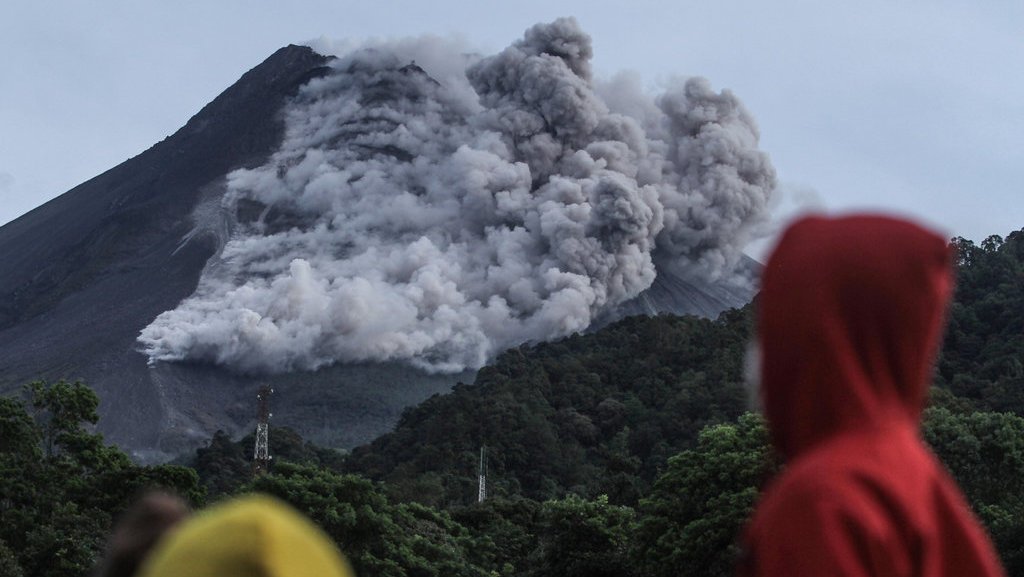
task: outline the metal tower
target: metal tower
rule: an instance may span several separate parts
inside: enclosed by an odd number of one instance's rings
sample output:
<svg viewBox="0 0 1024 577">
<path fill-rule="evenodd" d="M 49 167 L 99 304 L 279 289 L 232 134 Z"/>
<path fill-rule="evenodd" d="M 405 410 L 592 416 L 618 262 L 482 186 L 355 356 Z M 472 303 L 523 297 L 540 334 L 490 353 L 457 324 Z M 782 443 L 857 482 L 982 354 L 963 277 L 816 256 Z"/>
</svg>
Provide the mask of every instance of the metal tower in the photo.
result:
<svg viewBox="0 0 1024 577">
<path fill-rule="evenodd" d="M 478 494 L 478 502 L 481 503 L 485 500 L 486 496 L 486 450 L 485 446 L 481 446 L 480 454 Z"/>
<path fill-rule="evenodd" d="M 258 401 L 256 434 L 253 465 L 254 469 L 254 475 L 259 475 L 267 472 L 269 468 L 269 463 L 272 458 L 269 453 L 268 434 L 269 425 L 268 424 L 271 414 L 269 410 L 269 401 L 270 395 L 275 391 L 267 385 L 262 385 L 258 391 L 257 396 Z"/>
</svg>

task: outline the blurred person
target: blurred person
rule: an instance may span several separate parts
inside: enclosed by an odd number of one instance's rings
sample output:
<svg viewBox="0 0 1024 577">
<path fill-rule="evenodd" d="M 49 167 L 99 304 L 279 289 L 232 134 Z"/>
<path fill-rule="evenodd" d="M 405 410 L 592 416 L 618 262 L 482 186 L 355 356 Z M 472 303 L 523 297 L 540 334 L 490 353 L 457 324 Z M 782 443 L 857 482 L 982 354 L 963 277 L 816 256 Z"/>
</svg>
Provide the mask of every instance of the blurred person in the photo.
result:
<svg viewBox="0 0 1024 577">
<path fill-rule="evenodd" d="M 162 536 L 190 514 L 189 506 L 179 496 L 159 491 L 153 491 L 142 495 L 133 505 L 129 507 L 115 524 L 104 555 L 94 572 L 94 577 L 132 577 L 148 553 Z"/>
<path fill-rule="evenodd" d="M 758 305 L 758 327 L 760 395 L 774 446 L 786 459 L 787 467 L 767 488 L 745 533 L 739 577 L 816 576 L 990 577 L 1004 574 L 993 547 L 956 485 L 920 437 L 919 426 L 952 288 L 952 251 L 945 239 L 917 225 L 885 216 L 857 215 L 838 218 L 806 217 L 787 228 L 764 269 Z"/>
<path fill-rule="evenodd" d="M 308 519 L 281 501 L 262 495 L 250 495 L 222 503 L 196 514 L 159 544 L 140 569 L 139 577 L 353 577 L 352 573 L 345 559 L 326 535 Z"/>
</svg>

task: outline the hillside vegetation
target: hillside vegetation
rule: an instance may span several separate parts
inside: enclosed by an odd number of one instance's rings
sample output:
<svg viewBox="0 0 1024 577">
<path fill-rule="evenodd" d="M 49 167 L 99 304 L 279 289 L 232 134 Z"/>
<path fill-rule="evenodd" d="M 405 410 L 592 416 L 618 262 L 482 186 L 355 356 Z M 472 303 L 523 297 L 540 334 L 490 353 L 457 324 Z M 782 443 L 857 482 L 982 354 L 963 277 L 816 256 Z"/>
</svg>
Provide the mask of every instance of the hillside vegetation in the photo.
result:
<svg viewBox="0 0 1024 577">
<path fill-rule="evenodd" d="M 948 327 L 940 361 L 936 383 L 971 401 L 975 407 L 986 410 L 1007 411 L 1024 414 L 1024 229 L 1012 233 L 1004 239 L 998 236 L 990 236 L 978 246 L 962 238 L 953 239 L 959 254 L 956 296 L 950 311 Z"/>
<path fill-rule="evenodd" d="M 746 409 L 741 361 L 750 335 L 751 308 L 724 313 L 718 320 L 669 316 L 629 318 L 593 334 L 579 335 L 554 343 L 516 349 L 504 353 L 492 365 L 481 370 L 474 385 L 457 385 L 451 394 L 435 396 L 404 414 L 394 432 L 352 452 L 347 469 L 386 482 L 394 495 L 436 505 L 463 504 L 475 499 L 480 447 L 486 447 L 492 494 L 544 500 L 572 493 L 589 497 L 607 495 L 611 503 L 635 505 L 670 456 L 694 445 L 698 433 L 705 425 L 733 420 Z"/>
</svg>

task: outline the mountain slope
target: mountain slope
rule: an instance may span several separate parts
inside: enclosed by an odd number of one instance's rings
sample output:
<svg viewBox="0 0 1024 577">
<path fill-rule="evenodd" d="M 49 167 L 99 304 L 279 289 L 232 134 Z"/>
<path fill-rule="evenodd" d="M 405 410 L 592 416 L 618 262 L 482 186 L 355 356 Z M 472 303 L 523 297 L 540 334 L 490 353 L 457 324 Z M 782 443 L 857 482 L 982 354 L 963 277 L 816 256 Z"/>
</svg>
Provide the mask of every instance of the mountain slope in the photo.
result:
<svg viewBox="0 0 1024 577">
<path fill-rule="evenodd" d="M 582 46 L 589 42 L 573 23 L 561 22 L 527 32 L 527 39 L 474 69 L 479 101 L 465 90 L 435 113 L 435 104 L 453 97 L 419 67 L 395 57 L 380 60 L 372 50 L 341 65 L 304 47 L 286 46 L 245 75 L 174 134 L 143 153 L 0 228 L 0 393 L 10 393 L 33 378 L 85 380 L 101 397 L 99 430 L 140 457 L 159 459 L 205 441 L 218 428 L 234 433 L 253 424 L 255 390 L 265 382 L 275 387 L 274 420 L 324 445 L 351 447 L 389 430 L 404 408 L 473 377 L 473 363 L 443 364 L 461 336 L 483 334 L 478 350 L 488 352 L 491 336 L 460 310 L 446 317 L 468 330 L 453 337 L 436 330 L 427 368 L 470 367 L 460 373 L 429 373 L 411 366 L 416 357 L 339 357 L 322 346 L 345 341 L 338 332 L 322 331 L 303 362 L 256 378 L 243 366 L 225 367 L 218 354 L 233 347 L 232 338 L 211 338 L 214 347 L 175 357 L 179 319 L 212 302 L 194 298 L 204 279 L 227 299 L 237 287 L 206 271 L 233 264 L 223 251 L 232 242 L 283 240 L 282 246 L 320 236 L 335 244 L 308 254 L 252 252 L 254 267 L 227 271 L 226 278 L 266 286 L 275 272 L 259 268 L 272 257 L 277 264 L 324 257 L 328 270 L 353 247 L 344 234 L 367 246 L 367 262 L 385 240 L 393 254 L 410 256 L 431 237 L 446 251 L 458 235 L 418 218 L 398 219 L 399 204 L 447 194 L 480 175 L 497 175 L 492 188 L 468 194 L 462 206 L 505 198 L 504 217 L 480 208 L 474 214 L 497 258 L 481 277 L 512 286 L 497 299 L 464 292 L 497 332 L 528 319 L 530 330 L 496 341 L 501 347 L 543 339 L 548 324 L 565 334 L 634 314 L 689 313 L 711 316 L 750 301 L 752 286 L 728 272 L 726 280 L 712 281 L 687 271 L 687 258 L 703 264 L 731 262 L 751 222 L 756 224 L 762 213 L 718 215 L 714 210 L 729 211 L 729 194 L 752 194 L 762 202 L 773 186 L 774 172 L 757 146 L 756 126 L 732 94 L 712 92 L 705 81 L 690 82 L 671 97 L 673 117 L 663 112 L 650 143 L 665 159 L 640 166 L 634 179 L 624 159 L 642 160 L 645 146 L 639 124 L 607 109 L 590 90 L 587 63 L 550 52 L 548 33 L 568 35 Z M 382 217 L 362 230 L 286 198 L 235 195 L 230 179 L 285 182 L 316 156 L 336 159 L 333 191 L 358 180 L 344 175 L 353 165 L 365 170 L 363 182 L 379 182 L 396 173 L 409 179 L 367 192 L 399 195 L 394 206 L 371 195 L 361 199 Z M 535 110 L 519 101 L 529 94 L 502 82 L 501 67 L 519 63 L 525 75 L 537 61 L 543 77 L 563 82 L 604 118 L 593 127 L 572 101 Z M 408 144 L 408 126 L 419 127 L 423 150 L 440 151 L 438 159 L 420 159 L 388 140 Z M 760 170 L 740 172 L 711 153 L 731 144 Z M 654 256 L 659 271 L 647 259 L 664 215 L 672 215 L 674 227 Z M 443 124 L 448 139 L 437 146 L 418 115 L 425 104 L 427 117 Z M 532 134 L 502 135 L 503 117 L 524 119 Z M 307 144 L 290 124 L 298 111 L 312 115 L 297 119 L 323 140 Z M 140 353 L 139 331 L 155 326 L 150 342 L 162 357 Z M 461 170 L 450 181 L 425 179 L 437 165 Z M 613 291 L 624 300 L 589 317 Z M 298 315 L 319 331 L 321 316 L 300 309 Z M 274 292 L 260 322 L 267 321 L 282 298 Z M 412 314 L 414 322 L 437 327 L 438 316 Z M 476 138 L 486 150 L 467 152 L 462 137 Z M 321 284 L 351 288 L 353 278 L 340 276 Z M 394 224 L 425 228 L 387 237 Z M 563 297 L 595 296 L 574 310 Z M 419 289 L 450 286 L 427 275 Z M 502 301 L 519 307 L 495 322 Z M 684 114 L 688 106 L 704 111 L 699 124 Z M 600 202 L 578 201 L 575 190 L 596 194 Z M 757 267 L 748 260 L 739 273 L 749 281 Z M 382 317 L 367 314 L 362 326 L 374 330 Z M 261 349 L 250 348 L 245 356 L 260 367 Z M 701 212 L 693 203 L 704 195 L 716 196 Z M 484 157 L 496 170 L 478 170 L 472 163 Z M 470 236 L 459 245 L 476 249 L 485 244 Z M 712 164 L 692 161 L 705 146 Z M 600 219 L 583 220 L 590 206 Z M 358 308 L 339 301 L 343 314 Z M 575 320 L 566 318 L 569 309 L 582 312 Z M 447 270 L 458 271 L 463 263 L 451 261 Z M 320 189 L 302 184 L 302 194 Z M 493 257 L 478 251 L 479 262 Z M 637 229 L 629 219 L 648 223 Z M 628 140 L 611 142 L 621 132 Z"/>
<path fill-rule="evenodd" d="M 280 140 L 284 122 L 276 115 L 284 100 L 309 79 L 323 73 L 328 59 L 304 47 L 290 46 L 280 50 L 251 71 L 191 119 L 182 129 L 148 150 L 0 228 L 0 351 L 0 381 L 5 392 L 35 377 L 86 378 L 101 394 L 104 430 L 115 441 L 130 446 L 155 446 L 163 415 L 160 383 L 163 376 L 147 370 L 144 357 L 135 352 L 137 335 L 144 323 L 192 293 L 207 259 L 216 249 L 218 239 L 208 234 L 189 235 L 195 226 L 190 215 L 205 193 L 216 198 L 222 177 L 230 170 L 264 161 Z"/>
<path fill-rule="evenodd" d="M 309 79 L 325 72 L 326 58 L 305 47 L 289 46 L 275 53 L 204 108 L 180 130 L 143 153 L 94 178 L 0 228 L 0 271 L 0 329 L 51 310 L 61 299 L 93 283 L 99 276 L 129 272 L 117 266 L 126 261 L 145 266 L 150 260 L 167 261 L 191 227 L 189 217 L 203 189 L 233 169 L 262 162 L 282 139 L 283 123 L 277 114 L 284 100 Z M 199 272 L 186 255 L 176 256 L 189 271 Z M 144 288 L 158 291 L 161 284 L 153 278 Z M 180 275 L 163 275 L 159 281 L 177 280 Z"/>
<path fill-rule="evenodd" d="M 83 379 L 101 398 L 99 427 L 109 440 L 129 449 L 142 460 L 161 460 L 206 441 L 217 428 L 234 432 L 253 423 L 255 392 L 262 380 L 205 364 L 178 363 L 149 366 L 136 340 L 140 330 L 162 312 L 172 308 L 193 292 L 205 266 L 229 232 L 220 207 L 225 175 L 233 169 L 261 164 L 280 143 L 285 126 L 280 114 L 284 102 L 311 79 L 326 73 L 329 59 L 305 47 L 284 47 L 248 73 L 190 120 L 182 129 L 148 150 L 0 228 L 0 392 L 11 393 L 32 379 Z M 326 444 L 349 446 L 366 441 L 389 428 L 403 408 L 450 386 L 458 376 L 433 377 L 405 367 L 352 365 L 306 374 L 281 375 L 267 380 L 278 389 L 274 411 L 308 435 Z"/>
</svg>

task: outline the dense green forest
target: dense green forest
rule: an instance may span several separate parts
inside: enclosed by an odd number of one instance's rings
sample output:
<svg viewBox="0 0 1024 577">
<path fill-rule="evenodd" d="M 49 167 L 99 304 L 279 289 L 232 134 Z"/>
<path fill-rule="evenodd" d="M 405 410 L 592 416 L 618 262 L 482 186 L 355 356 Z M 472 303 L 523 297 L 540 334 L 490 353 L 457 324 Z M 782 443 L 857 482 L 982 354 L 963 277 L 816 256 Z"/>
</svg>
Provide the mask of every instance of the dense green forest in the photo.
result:
<svg viewBox="0 0 1024 577">
<path fill-rule="evenodd" d="M 545 500 L 571 493 L 590 498 L 605 494 L 615 504 L 635 505 L 669 457 L 694 444 L 698 432 L 706 425 L 736 419 L 746 408 L 741 361 L 750 336 L 750 307 L 726 313 L 715 321 L 690 317 L 632 317 L 593 334 L 579 335 L 555 343 L 510 350 L 480 372 L 474 385 L 457 385 L 451 394 L 436 396 L 405 412 L 394 432 L 354 451 L 347 463 L 350 470 L 385 482 L 397 499 L 411 498 L 441 507 L 466 503 L 476 498 L 476 466 L 481 446 L 486 446 L 493 494 Z"/>
<path fill-rule="evenodd" d="M 258 490 L 282 497 L 315 519 L 349 556 L 360 576 L 488 575 L 656 575 L 718 576 L 731 574 L 735 536 L 752 509 L 760 487 L 781 466 L 769 448 L 762 418 L 747 412 L 742 377 L 743 354 L 751 332 L 751 307 L 710 320 L 685 317 L 630 318 L 593 333 L 508 351 L 479 373 L 477 380 L 406 411 L 393 432 L 347 454 L 311 445 L 289 429 L 272 428 L 269 436 L 275 463 L 268 475 L 252 477 L 252 436 L 236 441 L 219 432 L 203 447 L 177 464 L 142 468 L 91 431 L 99 399 L 82 383 L 31 383 L 20 398 L 0 398 L 0 576 L 65 576 L 85 574 L 100 554 L 112 522 L 142 488 L 158 486 L 175 490 L 197 507 L 241 492 Z M 980 518 L 988 526 L 1011 575 L 1024 575 L 1024 492 L 1019 490 L 1024 461 L 1024 230 L 980 243 L 953 239 L 959 250 L 958 288 L 922 434 L 960 483 Z M 477 472 L 481 446 L 487 450 L 489 497 L 477 504 Z"/>
<path fill-rule="evenodd" d="M 978 246 L 962 238 L 953 239 L 959 254 L 959 272 L 955 300 L 952 306 L 936 383 L 969 400 L 975 407 L 986 410 L 1007 411 L 1024 414 L 1024 229 L 1010 234 L 1006 239 L 992 235 Z"/>
</svg>

